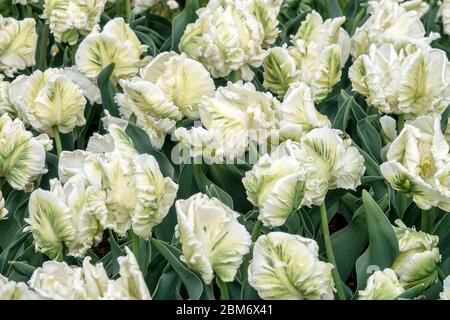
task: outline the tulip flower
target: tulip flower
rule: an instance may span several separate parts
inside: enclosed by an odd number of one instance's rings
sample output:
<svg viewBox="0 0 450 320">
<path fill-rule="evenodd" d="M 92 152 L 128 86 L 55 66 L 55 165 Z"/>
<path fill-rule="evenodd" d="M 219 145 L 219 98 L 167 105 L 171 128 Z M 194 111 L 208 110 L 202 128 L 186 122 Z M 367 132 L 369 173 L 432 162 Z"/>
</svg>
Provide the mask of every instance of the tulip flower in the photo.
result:
<svg viewBox="0 0 450 320">
<path fill-rule="evenodd" d="M 275 47 L 270 49 L 264 60 L 264 87 L 276 94 L 281 98 L 284 96 L 290 85 L 300 81 L 305 83 L 312 88 L 313 99 L 318 102 L 326 98 L 331 91 L 333 86 L 340 80 L 341 74 L 341 70 L 349 56 L 350 44 L 350 39 L 348 34 L 341 26 L 345 21 L 344 17 L 329 19 L 324 22 L 318 12 L 312 11 L 301 24 L 299 30 L 292 38 L 292 47 Z"/>
<path fill-rule="evenodd" d="M 273 35 L 266 38 L 264 26 L 251 11 L 249 7 L 254 1 L 239 2 L 229 1 L 212 1 L 208 6 L 197 11 L 198 19 L 187 26 L 179 44 L 179 49 L 189 57 L 202 63 L 210 72 L 213 77 L 228 77 L 232 72 L 239 73 L 241 78 L 250 82 L 254 75 L 250 67 L 259 67 L 262 63 L 264 52 L 262 47 L 265 41 L 272 42 Z"/>
<path fill-rule="evenodd" d="M 18 190 L 24 190 L 29 191 L 32 189 L 33 183 L 39 176 L 47 172 L 45 166 L 46 150 L 52 149 L 52 144 L 47 135 L 43 134 L 37 137 L 33 137 L 32 133 L 26 130 L 22 121 L 18 119 L 13 120 L 5 113 L 0 119 L 0 149 L 2 150 L 0 156 L 0 176 L 5 178 L 11 187 Z"/>
<path fill-rule="evenodd" d="M 433 284 L 438 279 L 438 268 L 437 264 L 441 259 L 438 247 L 439 237 L 421 231 L 417 231 L 413 228 L 408 228 L 399 220 L 396 221 L 398 227 L 393 228 L 399 243 L 399 252 L 392 266 L 402 286 L 406 289 L 413 287 L 419 284 L 423 284 L 427 287 Z"/>
<path fill-rule="evenodd" d="M 315 128 L 327 127 L 331 127 L 331 123 L 327 116 L 320 114 L 315 107 L 312 95 L 312 89 L 302 82 L 291 85 L 286 94 L 283 101 L 280 105 L 279 109 L 281 121 L 279 122 L 281 136 L 287 136 L 293 140 L 299 140 L 301 136 Z M 292 129 L 295 132 L 299 132 L 298 136 L 289 136 Z"/>
<path fill-rule="evenodd" d="M 17 109 L 22 110 L 28 122 L 37 130 L 45 133 L 53 138 L 58 132 L 67 133 L 71 132 L 76 126 L 80 126 L 85 124 L 84 112 L 86 100 L 80 87 L 73 82 L 59 69 L 48 69 L 43 72 L 38 70 L 29 76 L 23 76 L 19 77 L 11 83 L 11 88 L 16 91 L 21 87 L 21 94 L 13 99 Z"/>
<path fill-rule="evenodd" d="M 151 300 L 151 296 L 144 279 L 144 277 L 141 271 L 134 255 L 126 246 L 125 248 L 126 252 L 126 256 L 117 258 L 120 267 L 119 272 L 120 277 L 116 280 L 110 281 L 105 295 L 105 299 L 136 300 Z"/>
<path fill-rule="evenodd" d="M 351 56 L 355 59 L 361 55 L 368 52 L 372 44 L 379 46 L 386 44 L 392 44 L 396 50 L 410 46 L 422 46 L 427 45 L 439 37 L 439 34 L 431 33 L 429 37 L 425 37 L 425 28 L 420 19 L 423 11 L 409 10 L 404 6 L 392 0 L 384 0 L 382 1 L 372 1 L 369 8 L 370 16 L 363 25 L 357 28 L 351 40 Z M 414 1 L 409 1 L 410 5 Z"/>
<path fill-rule="evenodd" d="M 141 69 L 140 74 L 143 80 L 149 81 L 161 88 L 169 101 L 173 102 L 186 117 L 194 119 L 199 117 L 198 109 L 202 96 L 210 96 L 214 95 L 215 85 L 209 73 L 201 63 L 189 58 L 184 54 L 179 55 L 173 52 L 164 52 L 155 57 L 149 64 Z"/>
<path fill-rule="evenodd" d="M 94 27 L 99 23 L 101 14 L 102 14 L 107 0 L 45 0 L 42 18 L 47 20 L 50 30 L 54 37 L 56 42 L 66 42 L 71 45 L 77 44 L 79 33 L 86 35 L 90 33 Z"/>
<path fill-rule="evenodd" d="M 422 116 L 409 123 L 405 124 L 404 128 L 399 135 L 392 143 L 387 153 L 387 161 L 380 166 L 381 173 L 394 189 L 411 197 L 417 206 L 423 210 L 428 210 L 435 206 L 447 211 L 450 211 L 450 185 L 448 184 L 450 173 L 449 145 L 441 131 L 440 120 L 440 116 Z"/>
<path fill-rule="evenodd" d="M 95 80 L 101 71 L 113 62 L 115 66 L 110 79 L 116 83 L 119 79 L 129 79 L 138 74 L 139 68 L 146 62 L 139 58 L 148 48 L 141 44 L 135 33 L 132 30 L 125 22 L 123 18 L 115 18 L 105 24 L 101 33 L 98 26 L 94 27 L 93 31 L 80 43 L 76 56 L 76 65 L 79 71 L 89 78 Z"/>
<path fill-rule="evenodd" d="M 260 236 L 256 242 L 253 251 L 253 259 L 248 270 L 248 280 L 250 285 L 256 290 L 262 299 L 273 300 L 330 300 L 334 299 L 334 284 L 331 272 L 333 265 L 319 260 L 318 255 L 318 244 L 313 240 L 297 235 L 293 235 L 281 232 L 272 232 L 268 234 Z"/>
<path fill-rule="evenodd" d="M 364 290 L 359 291 L 359 300 L 393 300 L 406 290 L 402 287 L 396 274 L 392 269 L 387 268 L 382 271 L 375 271 L 367 280 L 367 284 Z"/>
<path fill-rule="evenodd" d="M 379 47 L 372 45 L 368 53 L 359 56 L 349 70 L 349 74 L 354 90 L 365 96 L 368 104 L 377 108 L 382 112 L 400 114 L 413 119 L 419 116 L 435 113 L 443 113 L 450 100 L 450 74 L 447 70 L 450 64 L 444 51 L 427 47 L 418 49 L 409 54 L 402 50 L 398 53 L 392 44 L 385 43 Z"/>
<path fill-rule="evenodd" d="M 2 72 L 9 77 L 13 77 L 13 75 L 19 71 L 31 66 L 34 66 L 35 62 L 35 55 L 37 43 L 37 34 L 35 28 L 36 24 L 35 20 L 31 18 L 27 18 L 23 20 L 17 20 L 13 18 L 8 18 L 0 16 L 0 72 Z"/>
<path fill-rule="evenodd" d="M 249 201 L 260 209 L 258 219 L 262 221 L 265 226 L 272 228 L 278 226 L 283 225 L 291 213 L 300 208 L 305 190 L 305 173 L 303 167 L 294 157 L 284 156 L 278 158 L 264 154 L 258 161 L 251 170 L 246 172 L 245 176 L 242 181 L 247 193 Z"/>
<path fill-rule="evenodd" d="M 357 148 L 351 145 L 351 140 L 342 138 L 342 134 L 339 130 L 326 128 L 319 128 L 312 130 L 301 138 L 300 142 L 294 142 L 289 140 L 281 144 L 274 152 L 281 155 L 289 155 L 295 157 L 300 164 L 305 168 L 306 175 L 305 192 L 304 199 L 302 204 L 307 206 L 316 205 L 318 206 L 322 204 L 328 190 L 340 188 L 345 189 L 354 189 L 361 184 L 361 178 L 365 171 L 364 160 Z"/>
<path fill-rule="evenodd" d="M 183 254 L 180 259 L 194 270 L 199 272 L 204 282 L 207 284 L 211 283 L 215 273 L 223 282 L 229 282 L 233 281 L 245 255 L 249 252 L 251 241 L 250 235 L 246 230 L 244 226 L 237 221 L 238 214 L 234 211 L 215 198 L 210 198 L 204 194 L 198 193 L 185 200 L 177 200 L 175 204 L 177 214 L 178 224 L 176 228 L 176 235 L 181 241 Z"/>
</svg>

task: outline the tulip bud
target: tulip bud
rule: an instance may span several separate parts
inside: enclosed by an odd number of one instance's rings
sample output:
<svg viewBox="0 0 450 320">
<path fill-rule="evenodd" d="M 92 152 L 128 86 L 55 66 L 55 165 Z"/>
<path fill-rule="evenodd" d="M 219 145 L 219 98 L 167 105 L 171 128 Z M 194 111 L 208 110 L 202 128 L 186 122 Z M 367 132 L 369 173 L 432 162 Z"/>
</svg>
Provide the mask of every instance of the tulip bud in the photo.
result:
<svg viewBox="0 0 450 320">
<path fill-rule="evenodd" d="M 407 228 L 400 220 L 395 221 L 398 226 L 394 228 L 399 244 L 399 253 L 392 266 L 392 268 L 396 273 L 402 286 L 407 289 L 422 283 L 427 287 L 436 282 L 438 275 L 438 268 L 437 264 L 441 259 L 438 247 L 439 237 L 428 234 L 421 231 L 417 231 L 413 228 Z"/>
<path fill-rule="evenodd" d="M 375 271 L 367 280 L 367 284 L 364 290 L 359 291 L 359 300 L 392 300 L 399 296 L 404 290 L 399 281 L 395 272 L 391 269 L 387 268 L 382 271 Z"/>
</svg>

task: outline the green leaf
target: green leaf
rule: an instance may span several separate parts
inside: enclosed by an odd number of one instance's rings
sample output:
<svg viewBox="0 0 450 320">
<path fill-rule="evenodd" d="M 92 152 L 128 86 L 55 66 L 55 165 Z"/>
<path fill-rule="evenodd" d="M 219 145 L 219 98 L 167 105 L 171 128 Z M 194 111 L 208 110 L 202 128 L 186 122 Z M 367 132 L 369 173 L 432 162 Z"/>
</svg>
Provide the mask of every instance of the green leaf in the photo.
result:
<svg viewBox="0 0 450 320">
<path fill-rule="evenodd" d="M 443 133 L 445 133 L 447 129 L 449 121 L 450 113 L 450 107 L 449 105 L 443 113 L 442 112 L 441 119 L 441 129 Z"/>
<path fill-rule="evenodd" d="M 188 24 L 195 21 L 197 17 L 196 12 L 199 7 L 198 0 L 187 0 L 184 9 L 177 15 L 175 17 L 172 22 L 172 33 L 171 46 L 171 50 L 178 51 L 178 45 L 183 34 Z"/>
<path fill-rule="evenodd" d="M 146 132 L 140 128 L 133 124 L 129 123 L 125 131 L 132 141 L 134 146 L 138 152 L 142 154 L 145 153 L 152 155 L 158 163 L 162 174 L 166 177 L 174 178 L 174 169 L 166 155 L 159 151 L 154 149 Z"/>
<path fill-rule="evenodd" d="M 110 244 L 111 248 L 111 261 L 108 269 L 110 270 L 110 274 L 113 276 L 117 275 L 119 272 L 119 265 L 117 260 L 119 257 L 124 255 L 124 253 L 117 242 L 115 238 L 114 234 L 112 230 L 109 230 L 109 236 L 108 240 Z"/>
<path fill-rule="evenodd" d="M 416 297 L 422 293 L 425 288 L 425 284 L 419 284 L 405 291 L 396 298 L 396 300 L 412 299 Z"/>
<path fill-rule="evenodd" d="M 176 211 L 174 206 L 172 206 L 169 211 L 167 215 L 160 224 L 159 224 L 154 228 L 154 232 L 157 238 L 159 239 L 170 243 L 172 241 L 175 230 L 175 227 L 177 223 Z"/>
<path fill-rule="evenodd" d="M 186 199 L 188 198 L 199 191 L 196 184 L 192 182 L 195 180 L 193 168 L 194 167 L 190 164 L 183 164 L 181 170 L 180 169 L 179 182 L 178 180 L 179 187 L 177 197 L 179 199 Z"/>
<path fill-rule="evenodd" d="M 37 21 L 38 41 L 38 47 L 35 56 L 36 66 L 34 70 L 38 69 L 44 71 L 47 67 L 47 60 L 49 45 L 49 24 L 46 23 L 40 20 Z"/>
<path fill-rule="evenodd" d="M 368 229 L 363 207 L 362 205 L 355 213 L 352 220 L 347 226 L 331 235 L 332 246 L 335 254 L 336 262 L 338 268 L 341 276 L 344 281 L 349 277 L 359 256 L 364 252 L 368 242 Z"/>
<path fill-rule="evenodd" d="M 174 270 L 170 269 L 162 274 L 158 281 L 156 289 L 152 297 L 153 300 L 176 300 L 180 289 L 181 281 L 180 277 L 178 275 Z"/>
<path fill-rule="evenodd" d="M 382 210 L 366 190 L 363 190 L 362 196 L 364 209 L 366 217 L 369 238 L 368 259 L 369 265 L 376 266 L 381 270 L 391 267 L 398 253 L 398 241 L 395 235 L 393 227 Z"/>
<path fill-rule="evenodd" d="M 214 197 L 218 199 L 232 209 L 233 209 L 233 200 L 230 195 L 229 195 L 224 191 L 215 185 L 211 184 L 206 186 L 206 192 L 210 197 Z"/>
<path fill-rule="evenodd" d="M 29 278 L 31 277 L 33 273 L 36 268 L 24 262 L 20 261 L 10 261 L 9 263 L 14 271 L 15 271 L 21 275 L 25 276 Z"/>
<path fill-rule="evenodd" d="M 215 197 L 217 198 L 229 206 L 231 203 L 231 209 L 233 204 L 233 200 L 230 195 L 218 186 L 211 181 L 205 174 L 203 170 L 203 166 L 200 164 L 194 164 L 193 167 L 194 175 L 197 185 L 198 189 L 202 192 L 207 194 L 211 197 Z"/>
<path fill-rule="evenodd" d="M 148 46 L 148 52 L 151 56 L 155 56 L 159 53 L 155 43 L 151 37 L 140 31 L 138 31 L 136 30 L 135 32 L 137 36 L 141 42 Z"/>
<path fill-rule="evenodd" d="M 152 250 L 150 241 L 148 240 L 140 239 L 139 244 L 139 256 L 138 263 L 142 272 L 145 278 L 145 276 L 149 265 L 151 261 Z"/>
<path fill-rule="evenodd" d="M 345 132 L 345 131 L 347 127 L 353 103 L 355 103 L 354 97 L 352 96 L 346 95 L 344 90 L 341 90 L 341 93 L 339 97 L 338 104 L 338 111 L 333 121 L 333 128 L 335 128 Z"/>
<path fill-rule="evenodd" d="M 439 220 L 436 224 L 432 233 L 440 238 L 439 239 L 439 244 L 438 244 L 441 256 L 443 261 L 450 257 L 450 214 L 448 213 L 444 213 L 443 218 Z"/>
<path fill-rule="evenodd" d="M 9 270 L 10 267 L 8 263 L 9 261 L 14 260 L 15 256 L 17 256 L 19 252 L 19 250 L 24 243 L 31 235 L 30 233 L 24 233 L 21 229 L 17 231 L 10 244 L 0 255 L 0 274 L 6 275 Z"/>
<path fill-rule="evenodd" d="M 378 120 L 378 116 L 369 116 L 359 121 L 358 120 L 357 129 L 357 133 L 362 142 L 364 148 L 378 163 L 382 163 L 380 151 L 382 146 L 380 135 L 378 130 L 373 126 L 371 122 Z"/>
<path fill-rule="evenodd" d="M 164 257 L 179 276 L 181 278 L 184 285 L 188 293 L 190 299 L 196 300 L 199 299 L 202 294 L 203 289 L 203 285 L 201 280 L 195 274 L 182 264 L 179 258 L 182 253 L 174 247 L 164 242 L 160 241 L 156 239 L 151 239 L 152 244 Z"/>
<path fill-rule="evenodd" d="M 337 0 L 326 0 L 326 3 L 328 11 L 329 17 L 334 18 L 343 16 L 342 10 L 341 9 Z"/>
<path fill-rule="evenodd" d="M 115 67 L 115 63 L 112 63 L 106 67 L 102 70 L 98 76 L 97 80 L 97 84 L 100 90 L 102 102 L 104 109 L 108 110 L 112 116 L 116 117 L 120 116 L 117 104 L 115 103 L 114 98 L 115 94 L 118 92 L 116 86 L 111 82 L 110 78 Z"/>
</svg>

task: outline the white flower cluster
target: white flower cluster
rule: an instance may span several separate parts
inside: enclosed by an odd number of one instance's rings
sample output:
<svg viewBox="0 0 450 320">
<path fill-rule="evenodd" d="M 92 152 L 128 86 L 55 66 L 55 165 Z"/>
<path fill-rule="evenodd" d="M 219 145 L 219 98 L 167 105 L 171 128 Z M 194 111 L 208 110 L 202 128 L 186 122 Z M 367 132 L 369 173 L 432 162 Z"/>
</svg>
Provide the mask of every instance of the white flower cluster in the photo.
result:
<svg viewBox="0 0 450 320">
<path fill-rule="evenodd" d="M 135 257 L 129 249 L 125 247 L 126 255 L 118 258 L 117 260 L 120 267 L 118 279 L 113 280 L 108 277 L 102 263 L 92 265 L 90 257 L 86 257 L 83 262 L 81 267 L 68 266 L 65 262 L 48 261 L 43 263 L 42 267 L 35 269 L 28 283 L 10 281 L 0 274 L 0 300 L 100 300 L 151 300 L 151 296 L 148 289 Z"/>
<path fill-rule="evenodd" d="M 342 27 L 345 21 L 345 17 L 324 20 L 316 11 L 312 11 L 301 24 L 296 34 L 291 37 L 292 46 L 274 47 L 268 50 L 268 53 L 264 60 L 264 87 L 282 98 L 291 85 L 297 82 L 303 82 L 311 87 L 314 101 L 318 102 L 326 98 L 336 83 L 340 81 L 341 75 L 341 70 L 344 66 L 349 56 L 350 48 L 350 38 L 348 34 Z"/>
<path fill-rule="evenodd" d="M 90 139 L 87 150 L 65 151 L 61 153 L 58 167 L 60 180 L 52 179 L 50 191 L 38 189 L 31 194 L 29 209 L 30 217 L 26 220 L 29 225 L 25 231 L 31 231 L 34 237 L 36 249 L 53 259 L 61 259 L 63 255 L 84 256 L 87 250 L 100 241 L 104 229 L 112 229 L 123 237 L 131 227 L 134 233 L 147 240 L 151 235 L 153 227 L 160 223 L 167 214 L 175 199 L 178 186 L 169 178 L 163 176 L 155 159 L 147 154 L 138 154 L 131 141 L 122 128 L 115 124 L 109 124 L 109 134 L 103 135 L 96 134 Z"/>
<path fill-rule="evenodd" d="M 117 94 L 115 98 L 124 119 L 128 120 L 133 113 L 136 117 L 136 123 L 147 132 L 154 147 L 160 149 L 164 143 L 166 134 L 174 131 L 177 122 L 184 116 L 194 119 L 199 117 L 199 105 L 202 97 L 212 96 L 215 89 L 214 83 L 209 73 L 199 62 L 188 58 L 184 54 L 180 55 L 174 52 L 165 52 L 158 55 L 140 70 L 140 77 L 135 77 L 130 80 L 120 80 L 119 82 L 124 92 Z"/>
<path fill-rule="evenodd" d="M 422 46 L 427 45 L 436 38 L 440 38 L 438 33 L 432 33 L 427 37 L 425 36 L 426 32 L 422 22 L 420 19 L 423 13 L 428 10 L 428 5 L 424 2 L 415 0 L 403 2 L 392 0 L 382 0 L 380 1 L 371 1 L 369 9 L 370 16 L 363 25 L 357 28 L 351 40 L 351 54 L 354 59 L 365 53 L 369 52 L 370 46 L 373 44 L 380 46 L 384 44 L 392 44 L 396 50 L 405 49 L 412 46 Z"/>
<path fill-rule="evenodd" d="M 351 145 L 351 140 L 342 138 L 339 130 L 324 128 L 310 130 L 299 142 L 289 141 L 284 142 L 270 155 L 264 155 L 252 169 L 246 173 L 243 183 L 247 191 L 249 201 L 260 208 L 259 219 L 268 227 L 275 227 L 284 224 L 289 215 L 303 205 L 309 206 L 322 204 L 328 191 L 336 188 L 354 189 L 361 183 L 360 179 L 365 171 L 364 160 L 357 148 Z"/>
<path fill-rule="evenodd" d="M 429 37 L 425 37 L 425 29 L 420 19 L 420 11 L 405 9 L 407 2 L 403 6 L 392 0 L 384 0 L 379 2 L 371 2 L 371 8 L 372 12 L 370 17 L 356 32 L 352 38 L 352 54 L 355 60 L 349 71 L 349 76 L 354 90 L 365 96 L 368 104 L 377 108 L 382 112 L 387 113 L 401 114 L 408 118 L 414 119 L 416 117 L 433 113 L 438 114 L 442 113 L 450 102 L 450 64 L 444 51 L 430 47 L 430 42 L 440 36 L 432 33 Z"/>
</svg>

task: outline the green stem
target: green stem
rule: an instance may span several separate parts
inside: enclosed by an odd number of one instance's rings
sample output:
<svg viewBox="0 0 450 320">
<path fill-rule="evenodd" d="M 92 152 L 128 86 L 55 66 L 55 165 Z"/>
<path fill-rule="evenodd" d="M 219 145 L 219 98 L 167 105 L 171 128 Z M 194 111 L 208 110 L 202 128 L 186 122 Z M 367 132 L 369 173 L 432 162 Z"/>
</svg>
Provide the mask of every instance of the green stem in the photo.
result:
<svg viewBox="0 0 450 320">
<path fill-rule="evenodd" d="M 352 20 L 354 20 L 351 22 L 353 22 L 350 29 L 350 34 L 353 35 L 355 31 L 360 20 L 362 20 L 366 12 L 366 10 L 365 8 L 361 8 L 356 15 Z"/>
<path fill-rule="evenodd" d="M 131 0 L 123 0 L 124 2 L 123 1 L 124 18 L 128 21 L 130 20 L 131 12 Z"/>
<path fill-rule="evenodd" d="M 137 261 L 139 262 L 140 250 L 140 240 L 139 236 L 137 236 L 131 229 L 130 232 L 132 240 L 132 251 Z"/>
<path fill-rule="evenodd" d="M 400 219 L 402 219 L 404 214 L 405 214 L 406 210 L 408 207 L 408 199 L 406 194 L 404 193 L 398 193 L 399 199 L 399 205 L 400 215 Z"/>
<path fill-rule="evenodd" d="M 404 114 L 400 114 L 398 115 L 397 124 L 397 134 L 401 134 L 400 133 L 402 130 L 404 126 L 405 121 L 404 116 Z"/>
<path fill-rule="evenodd" d="M 247 281 L 248 273 L 248 268 L 252 254 L 253 244 L 257 239 L 259 237 L 262 225 L 262 221 L 261 220 L 257 220 L 253 228 L 251 235 L 252 244 L 250 248 L 250 252 L 243 258 L 243 262 L 241 266 L 242 274 L 242 283 L 244 283 Z"/>
<path fill-rule="evenodd" d="M 431 233 L 433 228 L 436 216 L 435 213 L 435 208 L 431 208 L 430 210 L 422 210 L 421 221 L 421 231 L 428 233 Z"/>
<path fill-rule="evenodd" d="M 55 142 L 57 154 L 59 156 L 62 151 L 62 146 L 60 134 L 57 127 L 54 127 L 52 128 Z"/>
<path fill-rule="evenodd" d="M 324 201 L 320 207 L 320 214 L 323 237 L 325 247 L 328 261 L 334 265 L 334 267 L 332 270 L 332 274 L 335 284 L 337 291 L 337 295 L 340 300 L 345 300 L 346 298 L 343 288 L 341 279 L 338 271 L 334 254 L 332 246 L 331 241 L 328 225 L 328 221 L 326 207 Z"/>
<path fill-rule="evenodd" d="M 0 191 L 2 191 L 5 184 L 6 180 L 4 177 L 0 177 Z"/>
<path fill-rule="evenodd" d="M 221 300 L 228 300 L 230 299 L 229 296 L 228 288 L 225 282 L 223 282 L 217 275 L 216 280 L 216 282 L 220 290 L 221 296 Z"/>
<path fill-rule="evenodd" d="M 255 224 L 253 229 L 251 235 L 252 242 L 255 242 L 259 236 L 260 235 L 260 231 L 262 226 L 262 221 L 258 219 Z"/>
<path fill-rule="evenodd" d="M 37 68 L 42 71 L 44 71 L 47 67 L 47 54 L 49 38 L 49 24 L 45 23 L 42 32 L 41 36 L 42 36 L 39 40 L 39 58 L 37 64 Z"/>
</svg>

